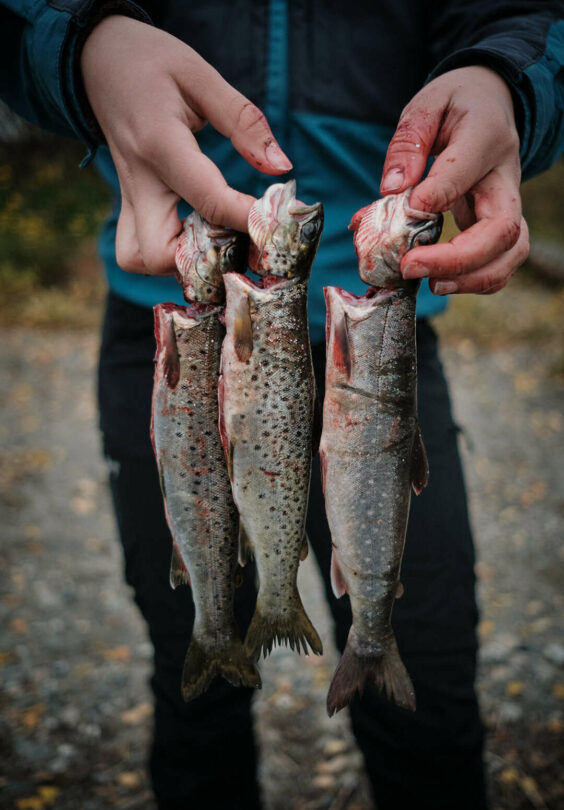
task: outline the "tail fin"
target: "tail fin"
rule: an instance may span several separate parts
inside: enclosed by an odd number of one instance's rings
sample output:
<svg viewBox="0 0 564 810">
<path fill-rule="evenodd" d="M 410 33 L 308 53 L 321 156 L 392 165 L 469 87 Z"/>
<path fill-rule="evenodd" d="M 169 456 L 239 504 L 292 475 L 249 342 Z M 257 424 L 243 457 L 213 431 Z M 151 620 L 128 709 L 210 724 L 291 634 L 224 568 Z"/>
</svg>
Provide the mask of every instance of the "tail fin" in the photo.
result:
<svg viewBox="0 0 564 810">
<path fill-rule="evenodd" d="M 415 696 L 412 683 L 399 654 L 395 638 L 392 636 L 383 655 L 378 657 L 361 657 L 356 654 L 348 641 L 331 683 L 327 699 L 327 709 L 330 717 L 350 703 L 356 691 L 361 695 L 366 681 L 371 678 L 380 691 L 385 691 L 388 698 L 393 698 L 396 704 L 402 708 L 415 711 Z"/>
<path fill-rule="evenodd" d="M 308 655 L 308 645 L 315 654 L 321 655 L 323 651 L 322 643 L 317 632 L 313 626 L 305 611 L 296 587 L 295 596 L 293 602 L 294 607 L 284 615 L 266 615 L 261 609 L 259 593 L 255 610 L 245 641 L 245 648 L 249 656 L 259 659 L 261 653 L 266 657 L 271 651 L 274 644 L 284 642 L 299 653 L 303 647 L 304 654 Z"/>
<path fill-rule="evenodd" d="M 183 697 L 186 702 L 194 699 L 207 689 L 216 675 L 222 675 L 232 686 L 243 686 L 261 688 L 262 684 L 260 675 L 255 664 L 248 656 L 239 637 L 235 637 L 229 649 L 221 650 L 205 650 L 196 639 L 192 640 L 186 655 L 182 676 L 181 692 Z"/>
</svg>

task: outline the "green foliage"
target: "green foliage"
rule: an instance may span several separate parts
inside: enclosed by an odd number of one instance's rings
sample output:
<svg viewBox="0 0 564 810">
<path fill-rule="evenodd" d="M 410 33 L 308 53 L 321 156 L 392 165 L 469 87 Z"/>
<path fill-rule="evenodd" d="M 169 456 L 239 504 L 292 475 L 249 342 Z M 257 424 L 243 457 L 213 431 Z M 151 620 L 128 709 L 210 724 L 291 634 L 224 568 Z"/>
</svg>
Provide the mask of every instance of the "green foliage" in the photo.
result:
<svg viewBox="0 0 564 810">
<path fill-rule="evenodd" d="M 15 288 L 27 293 L 30 286 L 48 286 L 66 281 L 70 276 L 71 260 L 80 249 L 85 240 L 92 239 L 98 232 L 108 210 L 110 193 L 93 168 L 79 170 L 78 165 L 84 152 L 84 148 L 76 143 L 50 140 L 13 146 L 0 145 L 0 274 L 4 290 Z"/>
</svg>

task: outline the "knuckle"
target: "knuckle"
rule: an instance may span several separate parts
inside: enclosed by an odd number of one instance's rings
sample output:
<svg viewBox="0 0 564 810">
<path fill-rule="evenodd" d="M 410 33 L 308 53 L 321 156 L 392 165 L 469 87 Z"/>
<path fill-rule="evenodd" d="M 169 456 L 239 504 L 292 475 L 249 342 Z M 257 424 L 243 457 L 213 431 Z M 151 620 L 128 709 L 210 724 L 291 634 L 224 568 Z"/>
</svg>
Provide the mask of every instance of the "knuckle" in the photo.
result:
<svg viewBox="0 0 564 810">
<path fill-rule="evenodd" d="M 244 132 L 249 132 L 254 129 L 261 128 L 267 128 L 268 126 L 266 118 L 260 109 L 250 101 L 246 100 L 243 104 L 238 113 L 236 122 L 235 129 Z"/>
<path fill-rule="evenodd" d="M 500 220 L 500 240 L 505 249 L 508 250 L 515 246 L 519 238 L 521 230 L 521 221 L 512 217 L 505 217 Z"/>
<path fill-rule="evenodd" d="M 197 208 L 202 217 L 209 222 L 215 224 L 221 224 L 222 210 L 221 202 L 215 197 L 206 197 Z"/>
<path fill-rule="evenodd" d="M 419 200 L 419 204 L 424 210 L 439 211 L 443 211 L 449 209 L 461 195 L 456 184 L 452 179 L 443 177 L 440 183 L 433 186 L 429 189 L 422 187 L 421 192 L 418 192 Z M 433 179 L 432 175 L 429 175 L 428 180 Z"/>
<path fill-rule="evenodd" d="M 147 270 L 156 275 L 165 275 L 169 273 L 171 269 L 169 260 L 165 252 L 156 246 L 151 246 L 143 250 L 143 262 Z"/>
</svg>

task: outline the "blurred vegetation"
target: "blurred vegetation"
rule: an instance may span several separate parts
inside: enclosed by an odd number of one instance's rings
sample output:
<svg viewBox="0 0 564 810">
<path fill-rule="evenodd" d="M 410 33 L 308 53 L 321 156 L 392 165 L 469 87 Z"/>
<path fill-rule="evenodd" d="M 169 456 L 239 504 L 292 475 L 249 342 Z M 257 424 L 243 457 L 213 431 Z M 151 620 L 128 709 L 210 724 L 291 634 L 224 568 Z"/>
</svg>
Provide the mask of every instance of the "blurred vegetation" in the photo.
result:
<svg viewBox="0 0 564 810">
<path fill-rule="evenodd" d="M 96 237 L 109 210 L 110 192 L 93 167 L 78 169 L 85 152 L 80 144 L 47 136 L 39 142 L 35 140 L 0 145 L 0 281 L 2 292 L 0 311 L 0 322 L 9 325 L 84 327 L 99 322 L 104 290 L 100 265 L 96 257 Z"/>
<path fill-rule="evenodd" d="M 111 194 L 93 167 L 77 168 L 85 152 L 81 144 L 47 136 L 10 144 L 0 144 L 0 323 L 6 325 L 78 328 L 89 327 L 99 322 L 104 292 L 103 274 L 96 253 L 96 237 L 109 209 Z M 564 287 L 539 280 L 528 267 L 515 276 L 507 289 L 494 296 L 453 296 L 448 313 L 437 320 L 437 327 L 446 340 L 470 340 L 481 345 L 519 340 L 564 343 Z M 523 185 L 523 198 L 525 215 L 534 236 L 554 240 L 564 245 L 564 158 L 549 171 Z M 445 239 L 451 237 L 456 229 L 452 221 L 446 225 Z M 561 361 L 564 374 L 564 354 Z"/>
</svg>

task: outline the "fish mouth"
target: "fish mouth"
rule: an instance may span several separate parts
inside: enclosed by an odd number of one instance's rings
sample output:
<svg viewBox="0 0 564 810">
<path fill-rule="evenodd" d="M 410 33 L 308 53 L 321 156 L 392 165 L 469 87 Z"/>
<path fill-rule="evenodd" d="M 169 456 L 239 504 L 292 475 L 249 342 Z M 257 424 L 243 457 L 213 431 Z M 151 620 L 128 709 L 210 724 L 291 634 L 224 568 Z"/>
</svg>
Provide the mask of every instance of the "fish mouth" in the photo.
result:
<svg viewBox="0 0 564 810">
<path fill-rule="evenodd" d="M 228 278 L 236 278 L 238 282 L 245 286 L 251 290 L 261 292 L 274 291 L 295 286 L 299 283 L 300 279 L 296 277 L 288 278 L 273 275 L 269 275 L 262 277 L 256 282 L 246 275 L 241 273 L 230 273 Z"/>
</svg>

